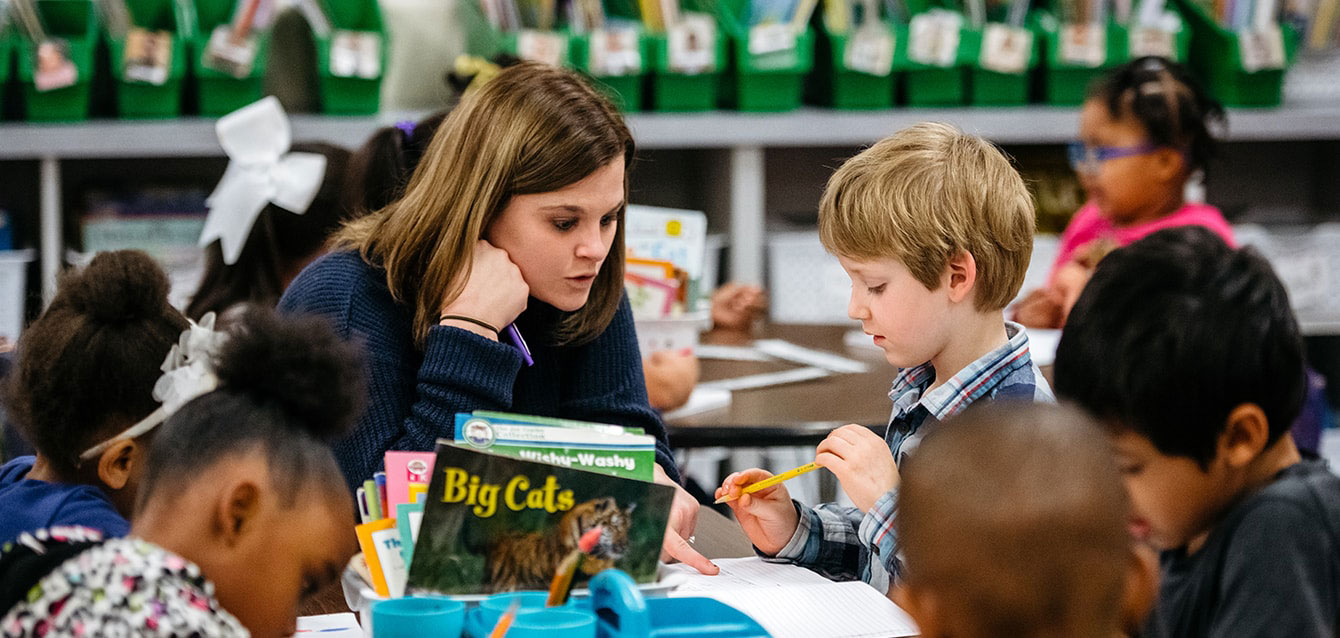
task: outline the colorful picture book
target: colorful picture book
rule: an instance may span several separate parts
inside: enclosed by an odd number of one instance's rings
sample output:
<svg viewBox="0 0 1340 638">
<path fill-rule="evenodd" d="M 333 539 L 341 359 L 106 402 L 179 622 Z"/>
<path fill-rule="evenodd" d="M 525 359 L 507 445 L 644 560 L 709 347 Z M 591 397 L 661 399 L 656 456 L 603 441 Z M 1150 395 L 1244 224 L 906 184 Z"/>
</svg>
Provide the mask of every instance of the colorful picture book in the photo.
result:
<svg viewBox="0 0 1340 638">
<path fill-rule="evenodd" d="M 439 441 L 432 479 L 424 504 L 423 517 L 409 570 L 408 593 L 469 594 L 547 588 L 559 563 L 571 552 L 582 534 L 598 526 L 603 529 L 596 547 L 575 578 L 579 586 L 600 570 L 612 567 L 626 571 L 640 584 L 654 581 L 673 494 L 672 487 L 503 456 Z"/>
<path fill-rule="evenodd" d="M 434 452 L 388 451 L 385 455 L 385 468 L 387 491 L 386 502 L 383 509 L 389 514 L 396 513 L 399 505 L 414 502 L 411 492 L 411 487 L 417 485 L 426 486 L 430 479 L 435 456 Z"/>
<path fill-rule="evenodd" d="M 371 583 L 379 596 L 388 597 L 400 597 L 404 594 L 406 569 L 401 551 L 401 533 L 394 518 L 385 518 L 360 525 L 354 528 L 371 577 Z"/>
<path fill-rule="evenodd" d="M 704 212 L 637 205 L 629 205 L 625 222 L 625 241 L 627 252 L 625 271 L 625 284 L 636 319 L 659 319 L 676 318 L 695 311 L 701 306 L 704 293 L 716 283 L 702 281 L 705 271 L 707 223 Z"/>
<path fill-rule="evenodd" d="M 655 439 L 638 429 L 577 421 L 485 411 L 457 414 L 454 442 L 459 445 L 520 459 L 607 474 L 618 477 L 643 481 L 652 481 L 655 458 Z"/>
</svg>

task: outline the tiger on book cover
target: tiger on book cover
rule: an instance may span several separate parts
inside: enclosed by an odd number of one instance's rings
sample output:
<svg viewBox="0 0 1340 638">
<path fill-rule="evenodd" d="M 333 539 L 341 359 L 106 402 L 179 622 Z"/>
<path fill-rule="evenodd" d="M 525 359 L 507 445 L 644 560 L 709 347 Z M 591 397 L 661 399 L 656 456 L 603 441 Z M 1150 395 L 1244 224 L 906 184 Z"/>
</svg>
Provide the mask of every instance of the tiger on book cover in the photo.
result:
<svg viewBox="0 0 1340 638">
<path fill-rule="evenodd" d="M 613 497 L 601 497 L 586 501 L 575 506 L 565 514 L 556 528 L 544 532 L 514 533 L 499 537 L 488 549 L 486 555 L 486 570 L 489 575 L 490 588 L 495 591 L 547 588 L 560 562 L 574 549 L 583 533 L 599 525 L 603 529 L 596 547 L 584 560 L 580 571 L 589 576 L 611 567 L 628 549 L 628 533 L 634 504 L 621 509 Z"/>
</svg>

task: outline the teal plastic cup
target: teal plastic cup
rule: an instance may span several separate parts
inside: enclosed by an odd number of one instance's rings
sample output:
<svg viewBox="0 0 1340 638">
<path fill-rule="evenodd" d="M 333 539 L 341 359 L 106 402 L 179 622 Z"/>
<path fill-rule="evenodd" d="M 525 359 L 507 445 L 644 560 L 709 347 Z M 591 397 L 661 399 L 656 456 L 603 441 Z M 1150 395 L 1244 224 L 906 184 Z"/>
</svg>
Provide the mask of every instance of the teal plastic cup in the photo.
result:
<svg viewBox="0 0 1340 638">
<path fill-rule="evenodd" d="M 487 638 L 501 617 L 512 605 L 514 601 L 519 603 L 517 610 L 518 616 L 546 609 L 548 593 L 543 591 L 519 591 L 494 594 L 483 600 L 475 607 L 467 612 L 465 626 L 465 638 Z M 581 604 L 570 598 L 568 602 L 558 609 L 570 609 Z"/>
<path fill-rule="evenodd" d="M 373 638 L 421 638 L 428 635 L 437 638 L 459 638 L 462 633 L 465 615 L 465 606 L 463 602 L 440 597 L 408 597 L 375 602 L 371 608 Z"/>
<path fill-rule="evenodd" d="M 517 615 L 507 634 L 507 638 L 596 638 L 596 616 L 591 612 L 568 607 L 569 608 L 548 608 Z"/>
</svg>

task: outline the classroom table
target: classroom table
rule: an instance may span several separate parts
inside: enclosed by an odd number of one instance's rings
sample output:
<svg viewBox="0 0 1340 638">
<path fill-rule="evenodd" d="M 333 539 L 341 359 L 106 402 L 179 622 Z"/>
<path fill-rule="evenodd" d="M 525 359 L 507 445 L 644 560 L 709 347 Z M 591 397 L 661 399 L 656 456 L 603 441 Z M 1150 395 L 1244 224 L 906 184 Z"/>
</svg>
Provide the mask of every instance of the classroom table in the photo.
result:
<svg viewBox="0 0 1340 638">
<path fill-rule="evenodd" d="M 712 559 L 747 557 L 755 555 L 752 544 L 745 535 L 737 522 L 710 508 L 705 506 L 700 508 L 694 531 L 694 548 L 707 558 Z"/>
<path fill-rule="evenodd" d="M 757 331 L 756 337 L 781 339 L 806 347 L 827 351 L 867 363 L 869 371 L 856 374 L 838 374 L 814 380 L 733 392 L 731 404 L 726 408 L 667 421 L 667 428 L 672 448 L 802 446 L 816 445 L 833 429 L 851 423 L 865 424 L 882 436 L 891 412 L 891 403 L 888 394 L 895 372 L 879 351 L 871 347 L 850 347 L 844 344 L 844 335 L 857 326 L 811 325 L 768 325 Z M 786 362 L 728 361 L 705 359 L 701 361 L 702 382 L 797 368 L 802 365 Z M 747 345 L 750 339 L 737 335 L 708 333 L 703 342 L 727 345 Z"/>
</svg>

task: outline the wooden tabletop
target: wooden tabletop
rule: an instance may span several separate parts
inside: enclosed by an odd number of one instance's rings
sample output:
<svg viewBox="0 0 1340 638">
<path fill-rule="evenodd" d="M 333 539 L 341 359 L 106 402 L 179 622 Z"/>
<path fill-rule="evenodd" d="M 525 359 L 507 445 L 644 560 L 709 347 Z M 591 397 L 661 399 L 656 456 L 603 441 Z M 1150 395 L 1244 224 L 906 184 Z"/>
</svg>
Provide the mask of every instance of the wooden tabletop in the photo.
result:
<svg viewBox="0 0 1340 638">
<path fill-rule="evenodd" d="M 755 555 L 752 544 L 737 522 L 707 506 L 702 506 L 699 511 L 694 533 L 694 548 L 709 559 L 748 557 Z"/>
<path fill-rule="evenodd" d="M 673 447 L 815 445 L 833 429 L 849 423 L 868 425 L 882 432 L 891 411 L 891 404 L 887 395 L 895 372 L 882 356 L 882 352 L 871 347 L 847 347 L 843 337 L 852 327 L 832 326 L 772 325 L 759 330 L 758 337 L 781 339 L 810 348 L 827 351 L 867 363 L 870 371 L 858 374 L 838 374 L 810 381 L 733 392 L 731 405 L 723 409 L 673 420 L 666 424 Z M 804 367 L 790 362 L 772 362 L 701 360 L 702 380 L 707 381 Z M 703 342 L 745 346 L 749 340 L 741 337 L 708 334 Z"/>
</svg>

